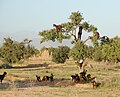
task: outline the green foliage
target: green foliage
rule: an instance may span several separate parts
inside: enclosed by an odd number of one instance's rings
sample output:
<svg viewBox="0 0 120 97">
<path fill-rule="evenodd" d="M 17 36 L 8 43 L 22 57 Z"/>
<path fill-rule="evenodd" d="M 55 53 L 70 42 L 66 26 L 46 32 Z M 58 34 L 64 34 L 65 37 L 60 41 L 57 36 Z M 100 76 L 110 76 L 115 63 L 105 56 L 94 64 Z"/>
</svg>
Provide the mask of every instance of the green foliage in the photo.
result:
<svg viewBox="0 0 120 97">
<path fill-rule="evenodd" d="M 94 57 L 93 55 L 95 61 L 102 61 L 103 60 L 103 56 L 102 52 L 100 48 L 96 48 L 94 53 Z"/>
<path fill-rule="evenodd" d="M 87 22 L 84 22 L 81 24 L 84 30 L 88 32 L 93 32 L 93 33 L 97 31 L 97 28 L 93 25 L 88 24 Z"/>
<path fill-rule="evenodd" d="M 91 46 L 90 45 L 87 49 L 87 58 L 92 59 L 94 59 L 94 56 L 95 48 Z"/>
<path fill-rule="evenodd" d="M 2 64 L 0 67 L 0 68 L 7 69 L 11 68 L 13 67 L 9 64 Z"/>
<path fill-rule="evenodd" d="M 112 39 L 110 39 L 110 41 L 101 45 L 102 49 L 103 58 L 106 62 L 106 60 L 112 62 L 120 62 L 120 38 L 116 37 Z"/>
<path fill-rule="evenodd" d="M 69 56 L 70 56 L 75 60 L 79 61 L 81 59 L 85 59 L 87 57 L 88 51 L 87 53 L 88 47 L 88 46 L 81 42 L 79 43 L 77 43 L 71 50 Z"/>
<path fill-rule="evenodd" d="M 82 20 L 84 19 L 79 11 L 75 12 L 72 12 L 69 18 L 70 18 L 71 22 L 75 25 L 73 26 L 79 25 Z"/>
<path fill-rule="evenodd" d="M 47 41 L 52 40 L 53 42 L 57 40 L 62 43 L 63 39 L 72 39 L 71 43 L 76 45 L 71 49 L 69 56 L 73 57 L 73 59 L 78 61 L 78 60 L 82 59 L 89 58 L 93 59 L 97 61 L 102 61 L 102 60 L 106 61 L 115 62 L 120 62 L 120 38 L 116 37 L 112 39 L 109 40 L 109 41 L 104 38 L 105 37 L 101 38 L 100 36 L 100 38 L 96 35 L 97 29 L 94 25 L 87 23 L 89 22 L 84 21 L 84 19 L 79 11 L 75 12 L 72 12 L 70 16 L 69 17 L 69 22 L 60 24 L 63 28 L 62 29 L 63 31 L 58 33 L 55 28 L 48 30 L 46 30 L 39 32 L 39 35 L 42 37 L 41 42 L 42 43 Z M 91 39 L 92 43 L 93 43 L 93 47 L 85 45 L 84 42 L 76 37 L 77 32 L 77 28 L 80 26 L 82 26 L 84 31 L 91 32 L 94 34 L 86 39 L 86 41 L 90 39 Z M 51 51 L 53 56 L 53 61 L 58 62 L 62 62 L 63 59 L 61 57 L 63 53 L 61 48 L 55 49 L 52 48 L 48 50 L 51 54 Z M 98 39 L 100 39 L 100 43 L 99 45 Z M 60 61 L 55 61 L 58 60 Z M 60 53 L 61 51 L 61 55 Z"/>
<path fill-rule="evenodd" d="M 41 35 L 41 39 L 40 43 L 41 43 L 51 40 L 54 42 L 57 40 L 61 43 L 62 43 L 63 39 L 68 39 L 72 38 L 73 39 L 71 43 L 77 43 L 78 39 L 79 40 L 77 36 L 76 38 L 77 28 L 80 26 L 82 26 L 84 30 L 88 32 L 93 32 L 94 34 L 97 30 L 97 28 L 93 25 L 88 24 L 86 21 L 82 21 L 85 19 L 82 17 L 82 12 L 81 14 L 78 10 L 77 12 L 72 12 L 70 16 L 69 17 L 70 22 L 69 20 L 69 22 L 60 24 L 62 26 L 62 30 L 64 31 L 60 32 L 56 32 L 56 29 L 55 28 L 48 30 L 46 30 L 39 32 L 40 37 Z M 97 41 L 96 39 L 95 41 Z"/>
<path fill-rule="evenodd" d="M 49 55 L 52 55 L 52 52 L 54 52 L 55 48 L 51 47 L 48 48 Z"/>
<path fill-rule="evenodd" d="M 47 48 L 45 46 L 41 48 L 40 51 L 40 55 L 46 50 L 48 50 L 50 56 L 51 54 L 52 56 L 52 51 L 53 53 L 55 48 L 51 47 Z"/>
<path fill-rule="evenodd" d="M 57 40 L 61 43 L 63 39 L 70 39 L 70 35 L 66 34 L 65 35 L 61 33 L 57 33 L 55 29 L 50 29 L 52 30 L 45 30 L 41 32 L 39 32 L 39 35 L 42 37 L 40 43 L 42 43 L 50 40 L 54 42 Z"/>
<path fill-rule="evenodd" d="M 57 48 L 52 49 L 52 61 L 53 61 L 57 63 L 64 63 L 68 57 L 68 53 L 69 55 L 70 48 L 66 46 L 60 46 Z"/>
<path fill-rule="evenodd" d="M 39 51 L 32 46 L 30 46 L 29 42 L 31 41 L 27 42 L 26 41 L 28 40 L 23 41 L 25 42 L 20 42 L 20 43 L 9 38 L 4 38 L 4 42 L 2 47 L 0 49 L 0 58 L 6 63 L 10 63 L 10 64 L 18 62 L 22 60 L 23 58 L 23 60 L 28 58 L 32 56 L 33 55 L 37 54 L 38 52 Z M 26 44 L 27 43 L 29 44 Z"/>
</svg>

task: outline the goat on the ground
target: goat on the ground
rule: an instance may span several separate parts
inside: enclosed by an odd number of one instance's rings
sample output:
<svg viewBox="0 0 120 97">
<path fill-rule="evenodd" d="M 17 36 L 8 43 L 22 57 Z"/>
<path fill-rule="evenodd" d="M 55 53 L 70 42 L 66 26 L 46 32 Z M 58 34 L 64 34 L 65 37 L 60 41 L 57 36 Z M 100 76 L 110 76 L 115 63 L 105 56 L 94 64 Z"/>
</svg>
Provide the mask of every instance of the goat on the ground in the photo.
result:
<svg viewBox="0 0 120 97">
<path fill-rule="evenodd" d="M 71 75 L 72 81 L 78 83 L 80 80 L 80 76 L 79 78 L 78 74 L 74 74 L 76 75 Z"/>
<path fill-rule="evenodd" d="M 0 74 L 0 77 L 1 85 L 4 78 L 7 74 L 7 72 L 4 72 L 1 76 Z"/>
<path fill-rule="evenodd" d="M 50 81 L 53 81 L 53 76 L 54 76 L 52 72 L 49 78 Z"/>
<path fill-rule="evenodd" d="M 48 81 L 49 80 L 49 76 L 43 76 L 42 81 Z"/>
<path fill-rule="evenodd" d="M 39 81 L 41 81 L 40 76 L 36 75 L 37 81 L 41 82 Z"/>
<path fill-rule="evenodd" d="M 96 88 L 100 86 L 102 84 L 100 83 L 95 81 L 91 82 L 93 83 L 93 88 Z"/>
</svg>

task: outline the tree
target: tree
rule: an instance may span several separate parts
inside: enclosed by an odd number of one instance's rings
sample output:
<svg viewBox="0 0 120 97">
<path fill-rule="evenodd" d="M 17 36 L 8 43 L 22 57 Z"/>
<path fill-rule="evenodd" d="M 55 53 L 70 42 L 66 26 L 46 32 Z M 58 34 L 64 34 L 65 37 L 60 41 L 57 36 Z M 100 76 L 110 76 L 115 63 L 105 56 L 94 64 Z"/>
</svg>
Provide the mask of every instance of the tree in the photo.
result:
<svg viewBox="0 0 120 97">
<path fill-rule="evenodd" d="M 28 45 L 26 46 L 23 42 L 19 42 L 15 41 L 10 38 L 4 38 L 4 42 L 1 48 L 0 49 L 0 57 L 5 63 L 9 63 L 12 64 L 28 58 L 32 56 L 33 55 L 37 54 L 38 52 L 39 51 L 32 46 Z"/>
<path fill-rule="evenodd" d="M 54 50 L 52 50 L 52 61 L 58 63 L 64 63 L 68 57 L 70 49 L 70 48 L 66 46 L 59 46 L 58 48 L 54 48 Z"/>
<path fill-rule="evenodd" d="M 92 40 L 95 45 L 96 45 L 98 39 L 97 39 L 95 35 L 96 35 L 97 29 L 94 25 L 91 25 L 86 22 L 82 16 L 82 14 L 78 11 L 76 12 L 72 12 L 70 16 L 69 17 L 70 22 L 69 20 L 69 22 L 60 24 L 62 26 L 62 30 L 56 30 L 56 28 L 53 28 L 49 30 L 46 30 L 39 32 L 40 37 L 41 35 L 41 39 L 40 43 L 46 42 L 47 41 L 52 40 L 53 42 L 57 40 L 58 40 L 61 44 L 63 39 L 68 39 L 72 38 L 73 40 L 72 39 L 71 43 L 78 43 L 80 41 L 81 43 L 82 31 L 83 30 L 84 30 L 88 32 L 93 32 L 93 36 L 87 38 L 89 39 L 86 40 L 90 39 Z M 79 28 L 79 31 L 77 32 L 77 28 Z M 77 35 L 75 34 L 77 33 Z"/>
<path fill-rule="evenodd" d="M 72 12 L 70 16 L 69 17 L 69 21 L 67 23 L 63 23 L 56 25 L 58 24 L 53 24 L 54 28 L 50 29 L 51 30 L 46 30 L 39 32 L 40 37 L 41 35 L 41 39 L 40 43 L 42 43 L 50 40 L 53 41 L 53 42 L 58 40 L 61 44 L 64 39 L 72 39 L 71 43 L 75 45 L 70 52 L 70 54 L 69 55 L 73 57 L 73 59 L 78 61 L 79 60 L 87 57 L 92 58 L 93 58 L 93 55 L 89 51 L 95 50 L 92 48 L 90 48 L 90 50 L 89 49 L 89 47 L 84 43 L 89 39 L 91 39 L 95 48 L 96 47 L 98 46 L 99 33 L 97 32 L 97 28 L 93 25 L 89 24 L 88 22 L 84 21 L 84 18 L 82 16 L 82 12 L 81 14 L 78 10 L 77 12 Z M 87 32 L 93 32 L 93 36 L 89 36 L 85 41 L 82 41 L 81 39 L 83 32 L 82 30 L 85 30 Z M 56 55 L 59 54 L 57 50 L 56 51 L 56 52 L 54 56 L 58 56 Z M 79 29 L 78 33 L 77 30 L 77 29 Z"/>
<path fill-rule="evenodd" d="M 102 49 L 101 50 L 103 57 L 104 62 L 105 61 L 114 62 L 120 62 L 120 38 L 118 37 L 114 37 L 116 38 L 109 39 L 109 43 L 108 41 L 106 42 L 105 40 L 105 43 L 102 43 L 101 46 Z"/>
<path fill-rule="evenodd" d="M 77 43 L 70 51 L 69 56 L 70 56 L 75 60 L 79 62 L 81 58 L 82 59 L 88 58 L 87 57 L 88 53 L 87 49 L 88 51 L 88 46 L 83 43 Z"/>
</svg>

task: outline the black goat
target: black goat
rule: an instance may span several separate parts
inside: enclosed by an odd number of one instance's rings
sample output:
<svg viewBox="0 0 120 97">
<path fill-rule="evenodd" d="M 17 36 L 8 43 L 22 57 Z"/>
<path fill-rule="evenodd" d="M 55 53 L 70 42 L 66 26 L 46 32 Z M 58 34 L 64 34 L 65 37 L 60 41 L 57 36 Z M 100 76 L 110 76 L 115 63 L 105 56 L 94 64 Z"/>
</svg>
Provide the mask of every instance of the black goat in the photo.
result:
<svg viewBox="0 0 120 97">
<path fill-rule="evenodd" d="M 87 77 L 86 76 L 87 70 L 82 71 L 84 72 L 80 72 L 80 77 L 83 78 L 84 81 L 87 81 Z"/>
<path fill-rule="evenodd" d="M 78 74 L 74 74 L 76 75 L 71 75 L 72 81 L 76 83 L 78 83 L 80 80 L 80 76 L 79 78 Z"/>
<path fill-rule="evenodd" d="M 49 78 L 50 81 L 53 81 L 53 76 L 54 76 L 52 72 Z"/>
<path fill-rule="evenodd" d="M 0 77 L 1 85 L 4 78 L 7 74 L 7 72 L 4 72 L 1 76 L 0 74 Z"/>
<path fill-rule="evenodd" d="M 40 76 L 36 75 L 37 81 L 41 82 L 39 81 L 41 81 Z"/>
</svg>

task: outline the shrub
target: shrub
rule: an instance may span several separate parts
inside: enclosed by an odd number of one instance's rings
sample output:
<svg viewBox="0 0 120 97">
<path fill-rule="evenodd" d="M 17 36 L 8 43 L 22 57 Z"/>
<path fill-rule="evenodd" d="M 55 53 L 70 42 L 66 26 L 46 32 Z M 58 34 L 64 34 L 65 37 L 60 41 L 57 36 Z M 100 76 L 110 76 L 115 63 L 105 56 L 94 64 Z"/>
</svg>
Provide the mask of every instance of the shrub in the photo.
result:
<svg viewBox="0 0 120 97">
<path fill-rule="evenodd" d="M 0 68 L 7 69 L 11 68 L 13 67 L 9 64 L 2 64 L 0 67 Z"/>
<path fill-rule="evenodd" d="M 58 63 L 64 63 L 68 57 L 68 56 L 70 49 L 69 47 L 65 46 L 59 46 L 58 48 L 54 48 L 54 50 L 52 50 L 52 61 Z"/>
</svg>

